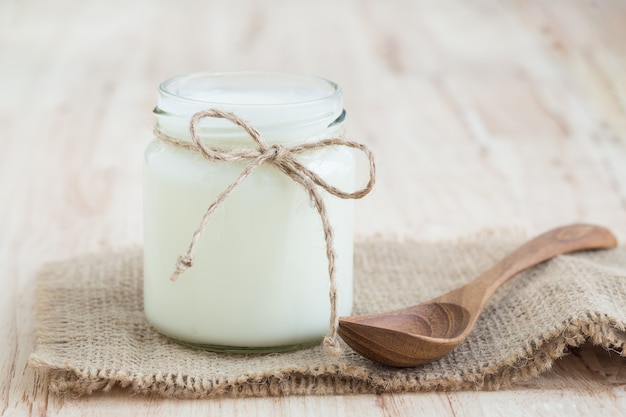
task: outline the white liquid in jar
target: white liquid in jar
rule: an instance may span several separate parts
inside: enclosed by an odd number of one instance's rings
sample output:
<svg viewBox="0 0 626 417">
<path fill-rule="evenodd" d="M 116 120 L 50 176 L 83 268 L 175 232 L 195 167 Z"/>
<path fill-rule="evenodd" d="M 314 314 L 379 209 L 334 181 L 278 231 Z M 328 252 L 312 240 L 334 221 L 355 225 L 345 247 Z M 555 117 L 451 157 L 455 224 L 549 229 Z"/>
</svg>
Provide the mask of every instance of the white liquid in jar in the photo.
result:
<svg viewBox="0 0 626 417">
<path fill-rule="evenodd" d="M 211 216 L 197 247 L 193 266 L 174 283 L 169 280 L 178 256 L 185 253 L 204 213 L 217 196 L 233 182 L 247 162 L 228 163 L 207 161 L 202 156 L 154 140 L 145 153 L 145 182 L 144 307 L 147 318 L 156 329 L 170 337 L 194 344 L 230 347 L 258 348 L 297 345 L 321 339 L 328 329 L 330 314 L 328 264 L 321 220 L 306 191 L 297 183 L 274 167 L 268 165 L 260 167 L 238 186 Z M 339 315 L 350 315 L 352 304 L 353 202 L 332 196 L 321 190 L 333 229 L 336 258 Z M 326 148 L 297 156 L 300 161 L 334 186 L 347 190 L 354 190 L 354 164 L 352 152 L 344 148 Z M 238 138 L 213 138 L 221 147 L 225 142 L 231 147 L 254 146 L 251 139 L 240 133 Z M 272 134 L 288 147 L 289 141 L 300 142 L 311 138 L 290 136 L 294 132 L 275 129 Z M 161 128 L 185 137 L 180 124 L 161 120 Z M 304 131 L 327 137 L 337 133 L 337 129 L 307 127 Z M 264 98 L 238 96 L 236 100 L 259 102 Z"/>
</svg>

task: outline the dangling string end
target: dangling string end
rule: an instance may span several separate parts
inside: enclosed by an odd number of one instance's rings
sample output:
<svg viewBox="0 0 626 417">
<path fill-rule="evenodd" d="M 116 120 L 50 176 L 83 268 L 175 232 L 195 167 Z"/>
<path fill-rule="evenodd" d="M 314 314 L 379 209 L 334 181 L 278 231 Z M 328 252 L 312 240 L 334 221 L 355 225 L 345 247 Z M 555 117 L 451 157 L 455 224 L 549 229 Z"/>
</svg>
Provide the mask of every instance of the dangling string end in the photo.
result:
<svg viewBox="0 0 626 417">
<path fill-rule="evenodd" d="M 193 266 L 193 256 L 189 255 L 181 255 L 177 260 L 175 270 L 170 277 L 170 281 L 174 282 L 188 269 Z"/>
<path fill-rule="evenodd" d="M 325 352 L 334 359 L 336 359 L 341 355 L 342 351 L 341 347 L 336 337 L 337 336 L 325 335 L 322 345 Z"/>
</svg>

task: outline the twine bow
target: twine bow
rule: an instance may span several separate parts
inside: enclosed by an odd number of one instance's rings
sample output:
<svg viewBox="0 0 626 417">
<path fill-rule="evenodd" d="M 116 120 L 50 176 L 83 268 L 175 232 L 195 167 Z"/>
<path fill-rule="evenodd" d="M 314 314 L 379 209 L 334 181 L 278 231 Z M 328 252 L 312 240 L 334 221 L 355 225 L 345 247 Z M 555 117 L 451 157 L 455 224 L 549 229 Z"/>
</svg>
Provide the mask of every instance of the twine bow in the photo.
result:
<svg viewBox="0 0 626 417">
<path fill-rule="evenodd" d="M 324 201 L 317 187 L 321 188 L 331 194 L 344 199 L 360 199 L 370 192 L 375 182 L 375 165 L 372 152 L 363 144 L 336 138 L 330 138 L 293 146 L 269 145 L 255 128 L 234 114 L 214 109 L 209 110 L 197 112 L 192 116 L 189 128 L 192 142 L 176 139 L 165 134 L 156 127 L 154 132 L 156 137 L 169 144 L 197 152 L 210 161 L 234 162 L 239 161 L 251 161 L 240 174 L 237 179 L 226 188 L 208 208 L 194 233 L 186 253 L 178 258 L 175 269 L 170 279 L 174 281 L 189 268 L 193 266 L 195 248 L 212 214 L 237 186 L 257 168 L 266 163 L 272 165 L 301 185 L 308 193 L 320 216 L 324 230 L 330 287 L 329 295 L 331 307 L 330 327 L 329 332 L 324 339 L 324 346 L 337 355 L 340 350 L 336 337 L 338 325 L 337 308 L 337 295 L 335 263 L 336 257 L 333 242 L 333 230 L 328 218 Z M 369 163 L 369 180 L 363 188 L 353 192 L 345 192 L 329 184 L 298 161 L 295 156 L 302 153 L 334 146 L 344 146 L 362 151 L 367 156 Z M 206 118 L 223 118 L 244 129 L 250 137 L 257 145 L 259 149 L 241 149 L 227 150 L 208 147 L 200 137 L 198 130 L 199 123 Z"/>
</svg>

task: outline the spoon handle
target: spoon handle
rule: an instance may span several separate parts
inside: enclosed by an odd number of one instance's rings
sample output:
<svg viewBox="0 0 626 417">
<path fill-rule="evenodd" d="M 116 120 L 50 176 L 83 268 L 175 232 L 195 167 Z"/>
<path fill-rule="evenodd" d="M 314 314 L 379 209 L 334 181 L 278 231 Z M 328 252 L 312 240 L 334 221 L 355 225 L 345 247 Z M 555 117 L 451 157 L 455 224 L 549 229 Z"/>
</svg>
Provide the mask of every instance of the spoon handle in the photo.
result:
<svg viewBox="0 0 626 417">
<path fill-rule="evenodd" d="M 553 229 L 538 236 L 524 244 L 467 285 L 468 288 L 474 288 L 483 294 L 475 293 L 472 298 L 479 303 L 474 307 L 481 309 L 497 289 L 512 277 L 526 269 L 552 258 L 558 255 L 581 250 L 611 248 L 617 245 L 616 239 L 610 231 L 603 227 L 585 224 L 575 224 Z"/>
</svg>

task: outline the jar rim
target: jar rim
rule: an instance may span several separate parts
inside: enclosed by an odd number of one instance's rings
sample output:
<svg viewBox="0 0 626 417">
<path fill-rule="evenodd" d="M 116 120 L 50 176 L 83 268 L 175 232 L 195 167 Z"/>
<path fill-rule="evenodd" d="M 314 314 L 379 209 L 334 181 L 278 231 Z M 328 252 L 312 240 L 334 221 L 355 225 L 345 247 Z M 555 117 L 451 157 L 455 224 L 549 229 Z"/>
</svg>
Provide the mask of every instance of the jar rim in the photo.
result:
<svg viewBox="0 0 626 417">
<path fill-rule="evenodd" d="M 186 132 L 190 117 L 196 112 L 214 109 L 235 113 L 239 117 L 249 123 L 265 135 L 274 136 L 312 136 L 323 132 L 338 121 L 343 121 L 344 114 L 342 91 L 338 84 L 320 77 L 274 72 L 250 71 L 238 71 L 236 72 L 197 72 L 173 77 L 160 84 L 158 91 L 158 103 L 154 110 L 159 126 L 184 139 L 188 136 Z M 241 135 L 241 129 L 225 119 L 206 118 L 200 121 L 199 131 L 225 137 Z"/>
<path fill-rule="evenodd" d="M 342 97 L 342 91 L 339 85 L 331 81 L 321 77 L 286 73 L 276 72 L 251 71 L 217 72 L 202 71 L 172 77 L 160 83 L 158 90 L 159 94 L 169 99 L 204 106 L 210 105 L 217 106 L 235 106 L 239 108 L 262 107 L 276 107 L 306 105 L 335 100 Z M 290 84 L 294 87 L 299 86 L 316 84 L 320 92 L 324 89 L 326 93 L 313 98 L 269 103 L 257 102 L 253 103 L 233 100 L 215 99 L 203 99 L 191 97 L 180 92 L 183 87 L 189 88 L 190 83 L 201 81 L 208 82 L 213 81 L 215 87 L 233 82 L 268 81 L 270 80 L 282 82 L 283 86 Z M 161 107 L 160 110 L 172 114 Z"/>
</svg>

